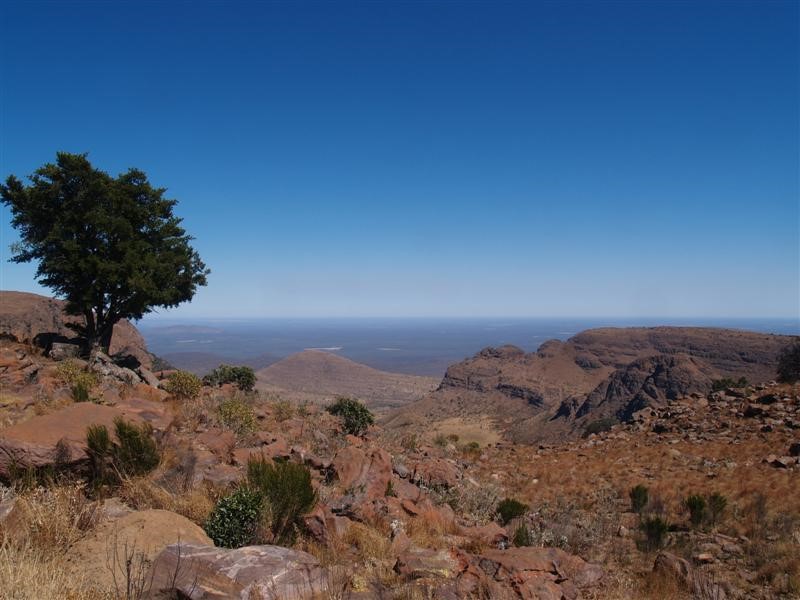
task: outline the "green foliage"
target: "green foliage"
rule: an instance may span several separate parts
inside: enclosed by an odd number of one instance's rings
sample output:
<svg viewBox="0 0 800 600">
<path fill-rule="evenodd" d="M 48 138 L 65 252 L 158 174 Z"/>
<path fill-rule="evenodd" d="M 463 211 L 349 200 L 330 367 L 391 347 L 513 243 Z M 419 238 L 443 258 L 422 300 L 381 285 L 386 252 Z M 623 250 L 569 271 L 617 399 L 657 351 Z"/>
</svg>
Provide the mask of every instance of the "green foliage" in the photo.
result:
<svg viewBox="0 0 800 600">
<path fill-rule="evenodd" d="M 800 338 L 797 341 L 783 349 L 779 355 L 777 373 L 778 381 L 785 383 L 795 383 L 800 381 Z"/>
<path fill-rule="evenodd" d="M 527 525 L 523 524 L 515 529 L 512 541 L 514 546 L 521 547 L 532 546 L 535 542 Z"/>
<path fill-rule="evenodd" d="M 709 520 L 712 525 L 716 525 L 721 520 L 727 506 L 727 498 L 719 492 L 715 492 L 708 497 L 708 514 Z"/>
<path fill-rule="evenodd" d="M 252 368 L 245 366 L 233 366 L 222 364 L 206 375 L 203 379 L 203 383 L 210 386 L 219 386 L 230 383 L 236 384 L 239 389 L 243 391 L 253 391 L 256 381 L 256 376 Z"/>
<path fill-rule="evenodd" d="M 70 386 L 71 395 L 75 402 L 86 402 L 91 400 L 91 391 L 98 382 L 98 378 L 96 374 L 88 371 L 77 361 L 73 359 L 68 359 L 61 362 L 56 368 L 56 376 L 64 383 Z"/>
<path fill-rule="evenodd" d="M 443 434 L 439 434 L 435 436 L 434 440 L 434 444 L 439 447 L 443 448 L 448 444 L 448 440 L 446 436 Z"/>
<path fill-rule="evenodd" d="M 723 391 L 728 388 L 742 388 L 748 386 L 748 381 L 745 377 L 741 377 L 737 380 L 730 378 L 723 378 L 712 381 L 712 392 Z"/>
<path fill-rule="evenodd" d="M 641 521 L 640 528 L 644 535 L 644 541 L 643 545 L 645 550 L 650 551 L 654 551 L 661 548 L 664 544 L 666 535 L 669 529 L 669 525 L 665 520 L 658 516 L 652 516 Z"/>
<path fill-rule="evenodd" d="M 270 510 L 271 531 L 277 543 L 290 543 L 293 539 L 301 517 L 313 509 L 317 501 L 317 494 L 312 485 L 310 471 L 303 465 L 287 462 L 270 463 L 262 458 L 256 459 L 251 458 L 248 463 L 248 483 L 264 496 Z"/>
<path fill-rule="evenodd" d="M 619 422 L 612 418 L 606 417 L 588 423 L 583 432 L 582 437 L 586 438 L 590 435 L 608 431 Z"/>
<path fill-rule="evenodd" d="M 396 493 L 394 489 L 393 481 L 390 479 L 387 483 L 385 494 L 386 497 L 396 497 Z"/>
<path fill-rule="evenodd" d="M 155 468 L 160 463 L 160 455 L 155 441 L 152 437 L 152 428 L 147 424 L 136 425 L 119 417 L 114 420 L 116 441 L 113 441 L 105 425 L 92 425 L 87 430 L 87 446 L 90 463 L 90 478 L 94 485 L 115 484 L 122 478 L 145 474 Z"/>
<path fill-rule="evenodd" d="M 221 401 L 218 407 L 218 412 L 220 420 L 223 426 L 231 430 L 239 437 L 244 437 L 253 433 L 257 430 L 257 421 L 252 407 L 241 396 L 232 396 Z"/>
<path fill-rule="evenodd" d="M 157 307 L 173 307 L 192 298 L 198 286 L 206 285 L 207 268 L 190 245 L 191 238 L 180 225 L 181 220 L 172 213 L 177 201 L 164 198 L 165 189 L 152 187 L 144 172 L 134 169 L 114 177 L 93 167 L 86 156 L 59 152 L 55 164 L 45 164 L 29 177 L 30 185 L 25 185 L 12 174 L 0 188 L 0 197 L 11 213 L 11 224 L 19 231 L 20 241 L 13 246 L 11 260 L 18 263 L 37 261 L 36 280 L 66 300 L 66 312 L 84 317 L 85 323 L 73 327 L 90 345 L 108 349 L 114 324 L 124 318 L 139 319 Z"/>
<path fill-rule="evenodd" d="M 170 374 L 166 381 L 162 385 L 163 389 L 176 398 L 184 400 L 192 399 L 198 397 L 202 388 L 202 381 L 194 374 L 187 371 L 180 370 Z"/>
<path fill-rule="evenodd" d="M 497 505 L 497 512 L 502 524 L 505 525 L 515 518 L 522 516 L 529 510 L 529 506 L 515 499 L 510 498 L 506 498 Z"/>
<path fill-rule="evenodd" d="M 124 476 L 134 476 L 144 474 L 154 469 L 159 463 L 160 457 L 156 443 L 152 436 L 152 428 L 146 423 L 139 425 L 126 421 L 119 417 L 115 419 L 115 432 L 118 442 L 113 448 L 112 453 L 114 466 L 119 473 Z"/>
<path fill-rule="evenodd" d="M 370 411 L 358 400 L 344 397 L 338 397 L 336 402 L 327 408 L 328 412 L 333 415 L 342 417 L 345 431 L 350 434 L 357 436 L 361 435 L 366 431 L 368 427 L 374 423 L 374 417 Z"/>
<path fill-rule="evenodd" d="M 262 519 L 264 505 L 263 496 L 260 491 L 252 489 L 246 486 L 241 486 L 229 495 L 219 500 L 210 515 L 203 527 L 216 546 L 227 548 L 237 548 L 255 543 L 258 529 Z"/>
<path fill-rule="evenodd" d="M 630 489 L 629 496 L 631 503 L 631 510 L 636 513 L 641 514 L 648 502 L 648 498 L 649 494 L 646 486 L 640 484 Z"/>
<path fill-rule="evenodd" d="M 700 526 L 704 521 L 706 514 L 706 500 L 700 494 L 694 494 L 687 497 L 684 501 L 684 505 L 690 514 L 690 521 L 693 526 L 696 527 Z"/>
<path fill-rule="evenodd" d="M 71 394 L 74 402 L 78 403 L 83 402 L 87 402 L 91 400 L 90 391 L 89 387 L 83 382 L 79 382 L 71 386 Z"/>
</svg>

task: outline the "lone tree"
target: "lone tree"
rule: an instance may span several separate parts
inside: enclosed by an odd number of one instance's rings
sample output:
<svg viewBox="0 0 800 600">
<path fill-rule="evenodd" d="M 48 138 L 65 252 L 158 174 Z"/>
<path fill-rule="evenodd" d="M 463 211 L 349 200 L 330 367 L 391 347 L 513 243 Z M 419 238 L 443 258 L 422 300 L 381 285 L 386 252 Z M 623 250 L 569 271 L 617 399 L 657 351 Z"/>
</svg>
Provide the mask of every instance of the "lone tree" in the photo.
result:
<svg viewBox="0 0 800 600">
<path fill-rule="evenodd" d="M 36 279 L 65 300 L 67 314 L 84 316 L 84 323 L 71 326 L 86 342 L 88 350 L 109 350 L 114 324 L 123 318 L 137 319 L 157 308 L 173 307 L 192 298 L 198 286 L 206 285 L 207 268 L 190 244 L 191 238 L 180 225 L 182 220 L 172 213 L 177 201 L 164 198 L 165 189 L 152 187 L 143 171 L 131 169 L 115 178 L 91 165 L 86 155 L 60 152 L 55 164 L 46 164 L 31 175 L 27 187 L 12 174 L 0 188 L 2 202 L 11 209 L 12 225 L 20 232 L 20 241 L 11 247 L 11 261 L 19 263 L 38 261 Z"/>
</svg>

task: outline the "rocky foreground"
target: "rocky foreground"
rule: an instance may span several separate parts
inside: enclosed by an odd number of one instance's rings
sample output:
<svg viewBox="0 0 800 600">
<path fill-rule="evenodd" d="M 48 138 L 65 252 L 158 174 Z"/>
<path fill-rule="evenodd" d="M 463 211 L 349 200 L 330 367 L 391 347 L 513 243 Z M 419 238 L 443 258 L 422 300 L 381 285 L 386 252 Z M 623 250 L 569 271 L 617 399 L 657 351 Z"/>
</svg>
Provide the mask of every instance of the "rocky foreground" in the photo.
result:
<svg viewBox="0 0 800 600">
<path fill-rule="evenodd" d="M 102 354 L 87 362 L 6 338 L 0 342 L 0 591 L 2 598 L 189 598 L 310 599 L 319 598 L 440 599 L 711 598 L 794 598 L 800 591 L 800 387 L 771 382 L 669 396 L 631 413 L 626 424 L 607 422 L 578 438 L 540 444 L 478 443 L 456 434 L 431 435 L 432 429 L 388 431 L 374 425 L 355 436 L 345 430 L 346 421 L 314 403 L 293 403 L 272 394 L 242 392 L 229 384 L 186 391 L 168 385 L 167 373 L 154 374 L 142 365 L 121 366 Z M 303 465 L 316 496 L 284 536 L 264 523 L 247 532 L 246 544 L 223 543 L 211 520 L 228 527 L 243 510 L 226 501 L 245 489 L 249 463 Z M 98 476 L 98 453 L 87 444 L 89 426 L 105 425 L 110 432 L 120 419 L 156 440 L 157 464 L 138 474 Z"/>
</svg>

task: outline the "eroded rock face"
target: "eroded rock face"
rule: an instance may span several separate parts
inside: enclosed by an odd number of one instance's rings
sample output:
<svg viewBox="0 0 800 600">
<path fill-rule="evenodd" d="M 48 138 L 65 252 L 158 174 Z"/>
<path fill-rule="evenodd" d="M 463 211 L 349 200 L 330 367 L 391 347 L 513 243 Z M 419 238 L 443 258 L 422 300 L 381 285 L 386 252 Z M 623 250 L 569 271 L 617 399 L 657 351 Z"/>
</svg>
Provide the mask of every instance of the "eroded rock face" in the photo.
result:
<svg viewBox="0 0 800 600">
<path fill-rule="evenodd" d="M 384 497 L 392 472 L 392 463 L 390 455 L 382 449 L 374 449 L 368 453 L 358 448 L 348 446 L 337 453 L 332 462 L 332 467 L 344 489 L 351 490 L 354 495 L 361 496 L 367 501 Z"/>
<path fill-rule="evenodd" d="M 11 291 L 0 291 L 0 334 L 10 335 L 20 342 L 34 344 L 49 350 L 54 342 L 65 342 L 75 337 L 75 333 L 66 326 L 71 323 L 82 323 L 84 318 L 64 314 L 64 301 L 35 294 Z M 141 334 L 129 321 L 123 320 L 116 324 L 113 332 L 110 351 L 112 355 L 129 355 L 135 357 L 138 362 L 148 370 L 152 368 L 152 360 Z"/>
<path fill-rule="evenodd" d="M 180 543 L 167 546 L 154 561 L 152 575 L 152 592 L 165 593 L 175 591 L 192 600 L 252 599 L 267 600 L 307 600 L 324 597 L 327 587 L 327 572 L 311 554 L 277 546 L 249 546 L 231 550 L 193 543 Z"/>
</svg>

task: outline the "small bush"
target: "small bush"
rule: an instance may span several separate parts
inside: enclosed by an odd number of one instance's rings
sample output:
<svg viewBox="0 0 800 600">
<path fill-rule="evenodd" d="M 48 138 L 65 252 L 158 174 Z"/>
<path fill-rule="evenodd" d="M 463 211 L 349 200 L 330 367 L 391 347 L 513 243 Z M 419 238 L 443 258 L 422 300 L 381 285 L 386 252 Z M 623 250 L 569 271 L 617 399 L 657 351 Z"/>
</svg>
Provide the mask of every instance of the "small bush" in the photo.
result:
<svg viewBox="0 0 800 600">
<path fill-rule="evenodd" d="M 800 380 L 800 339 L 783 349 L 779 355 L 777 373 L 778 381 L 785 383 L 795 383 Z"/>
<path fill-rule="evenodd" d="M 56 369 L 56 376 L 64 383 L 69 385 L 74 402 L 85 402 L 91 400 L 91 391 L 99 382 L 96 374 L 85 370 L 78 361 L 71 359 L 60 362 Z"/>
<path fill-rule="evenodd" d="M 71 386 L 71 391 L 72 397 L 74 402 L 78 403 L 83 402 L 87 402 L 91 401 L 90 389 L 85 382 L 77 382 Z"/>
<path fill-rule="evenodd" d="M 286 462 L 270 463 L 262 458 L 248 460 L 248 482 L 263 495 L 270 509 L 271 530 L 276 543 L 288 543 L 293 540 L 296 529 L 300 524 L 300 518 L 313 509 L 317 501 L 317 494 L 312 485 L 309 469 L 303 465 Z"/>
<path fill-rule="evenodd" d="M 640 514 L 647 504 L 649 494 L 646 486 L 640 484 L 630 489 L 629 493 L 629 497 L 631 501 L 631 510 L 636 513 Z"/>
<path fill-rule="evenodd" d="M 497 512 L 501 522 L 504 525 L 508 524 L 512 519 L 525 515 L 529 508 L 528 505 L 511 498 L 506 498 L 499 503 L 497 507 Z"/>
<path fill-rule="evenodd" d="M 593 434 L 609 431 L 612 427 L 618 423 L 618 421 L 612 418 L 603 418 L 591 422 L 586 426 L 581 437 L 586 438 Z"/>
<path fill-rule="evenodd" d="M 220 420 L 223 426 L 231 430 L 239 437 L 244 437 L 253 433 L 257 430 L 257 421 L 252 407 L 242 398 L 238 396 L 234 396 L 221 401 L 218 407 L 218 412 Z"/>
<path fill-rule="evenodd" d="M 90 479 L 95 485 L 118 484 L 120 479 L 144 474 L 153 470 L 160 463 L 160 455 L 156 443 L 152 437 L 152 428 L 147 424 L 137 425 L 126 421 L 119 417 L 114 422 L 117 441 L 113 442 L 105 425 L 90 426 L 87 430 L 87 446 L 90 463 Z"/>
<path fill-rule="evenodd" d="M 709 520 L 712 525 L 716 525 L 721 520 L 727 506 L 727 498 L 718 492 L 715 492 L 708 497 L 708 512 Z"/>
<path fill-rule="evenodd" d="M 684 502 L 684 505 L 690 514 L 690 521 L 693 526 L 697 527 L 701 525 L 705 519 L 706 509 L 706 501 L 700 494 L 694 494 L 687 497 Z"/>
<path fill-rule="evenodd" d="M 728 388 L 742 388 L 748 386 L 748 381 L 745 377 L 741 377 L 737 380 L 730 378 L 725 378 L 714 380 L 712 382 L 712 391 L 723 391 Z"/>
<path fill-rule="evenodd" d="M 354 399 L 343 397 L 339 397 L 332 405 L 327 408 L 328 412 L 333 415 L 342 417 L 345 431 L 351 435 L 360 436 L 366 431 L 368 427 L 374 423 L 374 417 L 370 411 L 360 402 Z"/>
<path fill-rule="evenodd" d="M 193 399 L 199 395 L 202 388 L 202 382 L 197 376 L 190 372 L 186 371 L 177 371 L 169 376 L 162 386 L 162 388 L 176 398 L 184 400 Z"/>
<path fill-rule="evenodd" d="M 471 454 L 478 454 L 481 449 L 479 442 L 475 441 L 471 441 L 463 446 L 462 450 L 466 453 Z"/>
<path fill-rule="evenodd" d="M 275 419 L 279 422 L 283 422 L 293 417 L 295 412 L 293 404 L 287 400 L 278 400 L 273 404 L 273 408 Z"/>
<path fill-rule="evenodd" d="M 203 383 L 210 386 L 220 386 L 224 384 L 233 383 L 242 391 L 253 391 L 256 381 L 256 376 L 252 368 L 247 366 L 232 366 L 223 364 L 218 367 L 208 374 L 203 379 Z"/>
<path fill-rule="evenodd" d="M 645 536 L 644 543 L 644 548 L 648 551 L 654 551 L 661 548 L 664 543 L 666 534 L 669 528 L 668 523 L 660 517 L 655 516 L 642 520 L 640 527 Z"/>
<path fill-rule="evenodd" d="M 434 439 L 434 444 L 439 447 L 443 448 L 448 445 L 448 440 L 446 436 L 442 434 L 438 434 Z"/>
<path fill-rule="evenodd" d="M 534 540 L 531 534 L 530 530 L 526 524 L 521 524 L 515 531 L 513 537 L 513 542 L 514 546 L 521 547 L 531 546 L 534 545 Z"/>
<path fill-rule="evenodd" d="M 260 491 L 242 485 L 229 495 L 219 500 L 203 527 L 216 546 L 228 548 L 237 548 L 251 544 L 257 541 L 256 536 L 262 517 L 264 506 L 264 498 Z"/>
</svg>

